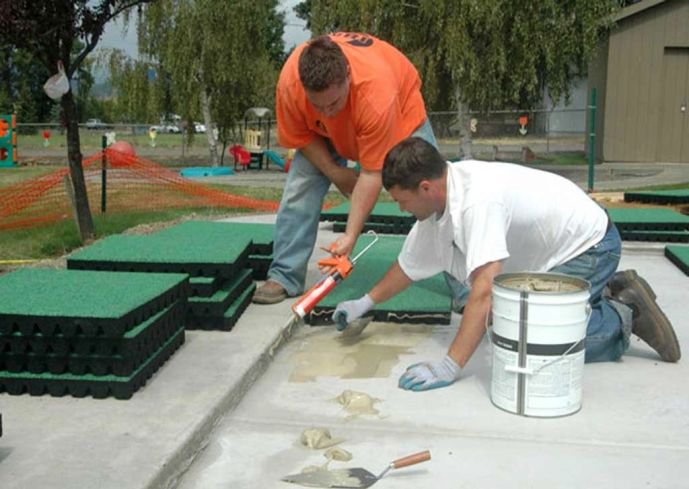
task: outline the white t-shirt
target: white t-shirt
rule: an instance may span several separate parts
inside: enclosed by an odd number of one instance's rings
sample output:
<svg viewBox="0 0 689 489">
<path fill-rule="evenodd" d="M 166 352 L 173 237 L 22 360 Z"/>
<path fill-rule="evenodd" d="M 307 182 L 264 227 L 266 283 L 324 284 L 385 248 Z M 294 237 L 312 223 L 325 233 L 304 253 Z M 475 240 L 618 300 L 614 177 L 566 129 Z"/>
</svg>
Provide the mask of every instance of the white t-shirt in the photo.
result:
<svg viewBox="0 0 689 489">
<path fill-rule="evenodd" d="M 467 160 L 448 164 L 447 179 L 447 202 L 442 216 L 433 215 L 422 221 L 417 221 L 406 239 L 398 260 L 403 271 L 412 280 L 420 280 L 444 271 L 469 284 L 469 277 L 474 270 L 488 262 L 503 261 L 502 272 L 542 272 L 567 262 L 601 241 L 607 230 L 607 217 L 605 211 L 571 181 L 554 174 L 513 164 Z"/>
</svg>

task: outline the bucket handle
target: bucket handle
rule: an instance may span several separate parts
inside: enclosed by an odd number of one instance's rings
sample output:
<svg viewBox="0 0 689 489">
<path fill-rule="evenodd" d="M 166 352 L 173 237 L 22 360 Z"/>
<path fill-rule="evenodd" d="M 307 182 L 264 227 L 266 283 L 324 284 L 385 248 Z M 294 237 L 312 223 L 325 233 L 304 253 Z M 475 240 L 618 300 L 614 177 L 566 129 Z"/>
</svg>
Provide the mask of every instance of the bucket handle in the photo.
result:
<svg viewBox="0 0 689 489">
<path fill-rule="evenodd" d="M 519 367 L 517 366 L 505 365 L 504 369 L 505 371 L 519 374 L 531 375 L 535 375 L 545 368 L 564 359 L 568 353 L 578 346 L 581 342 L 585 340 L 585 336 L 574 343 L 564 352 L 559 356 L 550 361 L 543 364 L 536 369 Z M 592 314 L 592 309 L 588 302 L 586 306 L 587 314 L 586 324 L 588 324 Z"/>
</svg>

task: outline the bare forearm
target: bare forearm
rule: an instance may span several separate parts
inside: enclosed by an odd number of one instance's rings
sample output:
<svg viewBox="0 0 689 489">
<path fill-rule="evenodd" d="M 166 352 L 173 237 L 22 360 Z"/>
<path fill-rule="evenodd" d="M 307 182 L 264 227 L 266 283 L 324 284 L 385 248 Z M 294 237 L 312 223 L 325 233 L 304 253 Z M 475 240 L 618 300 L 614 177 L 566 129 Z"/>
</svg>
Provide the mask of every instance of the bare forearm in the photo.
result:
<svg viewBox="0 0 689 489">
<path fill-rule="evenodd" d="M 397 261 L 396 260 L 383 277 L 369 293 L 369 295 L 376 305 L 393 297 L 404 290 L 411 285 L 412 281 L 402 270 Z"/>
<path fill-rule="evenodd" d="M 382 187 L 381 173 L 363 170 L 362 171 L 353 190 L 351 201 L 351 209 L 348 218 L 345 234 L 354 240 L 358 238 L 368 217 L 376 202 Z"/>
<path fill-rule="evenodd" d="M 491 310 L 492 298 L 491 294 L 493 279 L 501 270 L 501 262 L 491 262 L 476 270 L 473 275 L 472 286 L 463 314 L 459 329 L 448 351 L 448 355 L 461 367 L 465 366 L 477 348 L 484 334 L 488 316 Z"/>
<path fill-rule="evenodd" d="M 300 148 L 300 150 L 309 161 L 313 165 L 317 168 L 327 177 L 332 181 L 331 175 L 333 171 L 337 169 L 337 165 L 328 148 L 323 138 L 319 136 L 315 136 L 307 146 Z"/>
</svg>

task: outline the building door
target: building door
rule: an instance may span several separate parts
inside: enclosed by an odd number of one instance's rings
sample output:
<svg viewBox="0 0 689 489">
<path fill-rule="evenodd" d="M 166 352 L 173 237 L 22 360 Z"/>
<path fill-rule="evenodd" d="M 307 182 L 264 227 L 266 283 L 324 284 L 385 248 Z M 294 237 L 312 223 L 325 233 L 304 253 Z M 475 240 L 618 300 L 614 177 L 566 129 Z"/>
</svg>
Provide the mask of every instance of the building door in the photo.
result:
<svg viewBox="0 0 689 489">
<path fill-rule="evenodd" d="M 663 61 L 663 83 L 662 88 L 663 92 L 660 96 L 661 103 L 658 132 L 657 160 L 661 162 L 682 162 L 689 163 L 689 47 L 665 47 Z"/>
</svg>

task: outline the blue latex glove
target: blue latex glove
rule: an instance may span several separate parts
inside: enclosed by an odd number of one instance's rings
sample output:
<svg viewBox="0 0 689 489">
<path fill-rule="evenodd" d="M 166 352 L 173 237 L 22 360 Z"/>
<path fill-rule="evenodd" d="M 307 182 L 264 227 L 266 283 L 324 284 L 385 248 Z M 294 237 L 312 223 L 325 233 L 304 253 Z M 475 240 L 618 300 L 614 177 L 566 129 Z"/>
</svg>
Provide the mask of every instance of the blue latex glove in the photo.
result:
<svg viewBox="0 0 689 489">
<path fill-rule="evenodd" d="M 348 324 L 355 320 L 360 318 L 370 310 L 375 304 L 368 294 L 366 294 L 360 298 L 355 300 L 345 301 L 338 304 L 333 314 L 332 318 L 338 331 L 342 331 L 346 328 Z"/>
<path fill-rule="evenodd" d="M 449 386 L 460 378 L 461 368 L 453 359 L 446 355 L 440 362 L 423 362 L 411 365 L 400 378 L 398 384 L 400 388 L 407 390 L 418 391 L 422 391 Z"/>
</svg>

